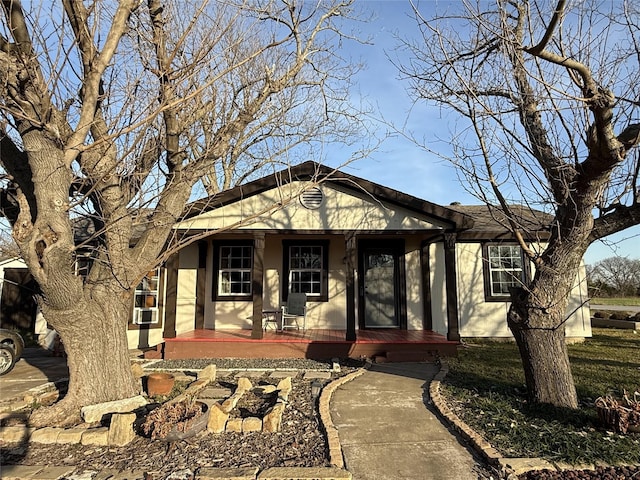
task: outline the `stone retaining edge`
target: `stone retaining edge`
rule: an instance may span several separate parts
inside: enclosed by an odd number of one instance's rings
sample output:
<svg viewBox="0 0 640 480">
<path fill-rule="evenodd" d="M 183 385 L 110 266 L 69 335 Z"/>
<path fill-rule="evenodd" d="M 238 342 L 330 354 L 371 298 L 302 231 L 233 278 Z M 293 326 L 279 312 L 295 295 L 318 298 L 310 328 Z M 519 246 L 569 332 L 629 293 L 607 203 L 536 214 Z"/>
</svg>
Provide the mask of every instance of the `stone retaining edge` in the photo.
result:
<svg viewBox="0 0 640 480">
<path fill-rule="evenodd" d="M 507 474 L 519 475 L 525 472 L 545 469 L 558 471 L 578 469 L 595 469 L 595 465 L 587 465 L 577 466 L 547 461 L 542 458 L 514 458 L 502 457 L 498 451 L 485 439 L 462 420 L 448 406 L 440 390 L 441 383 L 450 370 L 448 364 L 445 359 L 440 359 L 440 369 L 429 385 L 429 395 L 432 403 L 440 415 L 485 459 L 490 466 L 498 468 Z"/>
</svg>

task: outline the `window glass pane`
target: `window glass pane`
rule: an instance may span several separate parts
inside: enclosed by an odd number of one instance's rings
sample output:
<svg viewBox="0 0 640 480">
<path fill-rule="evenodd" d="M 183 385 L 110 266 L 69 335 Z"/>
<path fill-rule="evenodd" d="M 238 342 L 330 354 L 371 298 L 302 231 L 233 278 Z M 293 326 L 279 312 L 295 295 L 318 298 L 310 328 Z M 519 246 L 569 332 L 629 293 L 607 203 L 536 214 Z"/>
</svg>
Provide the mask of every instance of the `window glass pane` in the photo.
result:
<svg viewBox="0 0 640 480">
<path fill-rule="evenodd" d="M 509 287 L 519 286 L 524 279 L 524 274 L 522 252 L 520 246 L 489 246 L 487 249 L 488 254 L 489 276 L 491 295 L 500 296 L 509 296 Z"/>
<path fill-rule="evenodd" d="M 322 282 L 323 250 L 323 246 L 310 245 L 312 246 L 289 246 L 289 291 L 295 293 L 306 293 L 312 295 L 322 295 Z"/>
<path fill-rule="evenodd" d="M 220 246 L 219 250 L 220 254 L 220 258 L 218 268 L 218 295 L 251 295 L 251 274 L 253 255 L 253 247 L 249 246 Z"/>
</svg>

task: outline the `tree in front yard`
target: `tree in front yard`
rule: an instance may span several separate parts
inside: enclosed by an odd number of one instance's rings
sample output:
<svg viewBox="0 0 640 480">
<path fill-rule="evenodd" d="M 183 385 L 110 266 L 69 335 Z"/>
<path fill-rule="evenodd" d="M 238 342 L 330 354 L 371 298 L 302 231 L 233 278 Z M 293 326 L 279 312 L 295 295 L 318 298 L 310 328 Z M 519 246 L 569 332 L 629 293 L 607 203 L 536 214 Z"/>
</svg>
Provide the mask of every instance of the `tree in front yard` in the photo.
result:
<svg viewBox="0 0 640 480">
<path fill-rule="evenodd" d="M 195 191 L 217 193 L 258 173 L 265 174 L 299 159 L 317 158 L 316 146 L 328 141 L 345 142 L 357 134 L 363 117 L 348 104 L 348 87 L 353 68 L 336 55 L 335 45 L 344 38 L 340 31 L 343 20 L 352 13 L 351 0 L 314 2 L 233 0 L 224 2 L 195 2 L 151 0 L 33 2 L 3 1 L 0 29 L 0 210 L 11 224 L 13 239 L 42 293 L 37 301 L 46 319 L 59 332 L 68 355 L 70 383 L 66 398 L 50 408 L 37 410 L 32 418 L 33 425 L 73 423 L 84 405 L 127 397 L 137 392 L 129 366 L 127 332 L 135 286 L 177 246 L 191 239 L 172 237 L 173 228 Z M 85 275 L 75 275 L 76 251 L 90 246 L 92 263 Z M 87 243 L 78 245 L 74 226 L 82 224 L 91 237 Z"/>
<path fill-rule="evenodd" d="M 511 291 L 511 304 L 506 318 L 520 351 L 531 401 L 575 408 L 578 403 L 564 338 L 569 296 L 587 247 L 595 241 L 640 223 L 638 145 L 640 141 L 640 26 L 640 4 L 636 1 L 605 2 L 527 1 L 497 1 L 491 4 L 483 1 L 447 5 L 448 10 L 431 18 L 422 17 L 419 3 L 414 12 L 423 37 L 417 42 L 405 41 L 412 60 L 399 68 L 410 84 L 413 97 L 438 106 L 456 122 L 449 157 L 464 176 L 469 190 L 489 206 L 505 213 L 506 223 L 535 267 L 534 277 Z M 529 236 L 511 206 L 516 203 L 551 213 L 553 220 L 544 226 L 551 235 L 541 246 L 528 244 L 522 239 Z"/>
</svg>

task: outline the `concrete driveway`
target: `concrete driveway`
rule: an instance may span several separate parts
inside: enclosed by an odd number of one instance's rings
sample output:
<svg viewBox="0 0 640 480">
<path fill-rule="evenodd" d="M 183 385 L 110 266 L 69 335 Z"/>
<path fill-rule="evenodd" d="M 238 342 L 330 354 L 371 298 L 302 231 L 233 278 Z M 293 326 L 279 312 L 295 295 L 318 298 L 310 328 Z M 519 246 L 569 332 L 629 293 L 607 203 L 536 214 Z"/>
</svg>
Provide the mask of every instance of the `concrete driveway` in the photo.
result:
<svg viewBox="0 0 640 480">
<path fill-rule="evenodd" d="M 16 363 L 12 371 L 5 375 L 0 377 L 0 402 L 15 399 L 21 399 L 28 390 L 46 383 L 51 382 L 65 378 L 68 378 L 68 371 L 66 359 L 62 357 L 54 357 L 50 351 L 37 347 L 29 347 L 24 350 L 22 358 Z"/>
</svg>

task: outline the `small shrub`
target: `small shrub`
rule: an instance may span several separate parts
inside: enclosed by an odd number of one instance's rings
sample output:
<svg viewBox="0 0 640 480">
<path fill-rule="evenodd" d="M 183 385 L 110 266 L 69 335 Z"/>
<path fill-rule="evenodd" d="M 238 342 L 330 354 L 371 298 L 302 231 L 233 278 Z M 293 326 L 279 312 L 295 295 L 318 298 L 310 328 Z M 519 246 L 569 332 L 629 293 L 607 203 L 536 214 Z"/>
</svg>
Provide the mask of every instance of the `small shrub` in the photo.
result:
<svg viewBox="0 0 640 480">
<path fill-rule="evenodd" d="M 630 313 L 628 312 L 615 312 L 611 314 L 610 318 L 614 320 L 625 320 L 629 319 L 630 315 Z"/>
<path fill-rule="evenodd" d="M 606 311 L 598 310 L 593 313 L 593 317 L 595 318 L 604 319 L 609 319 L 610 317 L 610 313 Z"/>
</svg>

